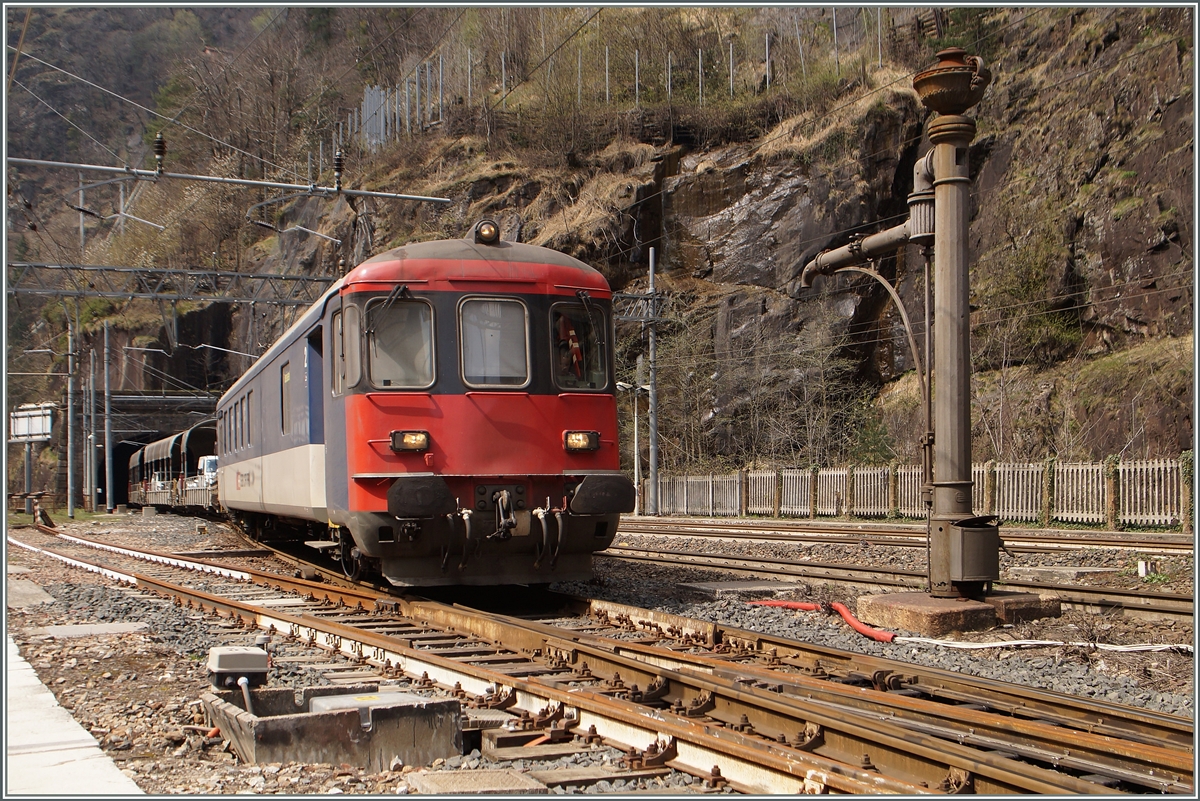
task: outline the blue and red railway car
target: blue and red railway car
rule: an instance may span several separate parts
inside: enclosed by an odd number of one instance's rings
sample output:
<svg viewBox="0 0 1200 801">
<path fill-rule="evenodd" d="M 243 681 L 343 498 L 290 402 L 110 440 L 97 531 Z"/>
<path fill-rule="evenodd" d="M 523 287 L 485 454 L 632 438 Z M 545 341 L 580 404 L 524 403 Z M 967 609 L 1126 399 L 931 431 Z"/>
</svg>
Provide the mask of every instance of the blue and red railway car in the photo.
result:
<svg viewBox="0 0 1200 801">
<path fill-rule="evenodd" d="M 395 586 L 536 583 L 590 578 L 592 553 L 610 545 L 621 513 L 634 509 L 634 487 L 619 469 L 611 292 L 603 276 L 588 265 L 554 250 L 500 240 L 496 223 L 482 221 L 466 239 L 413 243 L 367 259 L 332 286 L 220 399 L 217 412 L 220 502 L 260 539 L 300 539 L 338 559 L 348 577 L 378 574 Z"/>
</svg>

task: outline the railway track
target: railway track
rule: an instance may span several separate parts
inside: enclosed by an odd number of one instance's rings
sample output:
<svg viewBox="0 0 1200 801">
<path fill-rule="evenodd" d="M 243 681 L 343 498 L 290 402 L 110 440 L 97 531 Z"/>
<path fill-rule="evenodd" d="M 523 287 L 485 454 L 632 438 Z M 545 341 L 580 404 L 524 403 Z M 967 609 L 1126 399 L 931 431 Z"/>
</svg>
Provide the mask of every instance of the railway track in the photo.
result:
<svg viewBox="0 0 1200 801">
<path fill-rule="evenodd" d="M 682 518 L 648 518 L 628 515 L 621 518 L 620 533 L 625 534 L 713 538 L 762 542 L 792 542 L 838 544 L 862 543 L 900 547 L 926 548 L 926 530 L 923 524 L 803 522 L 782 520 L 760 521 L 740 519 L 736 522 Z M 1079 531 L 1001 528 L 1003 546 L 1012 553 L 1046 553 L 1087 548 L 1108 548 L 1129 550 L 1145 554 L 1189 554 L 1194 552 L 1193 538 L 1181 534 L 1132 532 L 1120 534 Z"/>
<path fill-rule="evenodd" d="M 724 556 L 695 552 L 619 546 L 609 548 L 596 556 L 674 566 L 680 565 L 782 579 L 807 579 L 833 581 L 846 585 L 902 590 L 920 589 L 927 584 L 925 572 L 886 567 L 864 568 L 858 566 L 793 560 L 752 558 L 739 556 Z M 1018 580 L 1006 580 L 999 584 L 1003 588 L 1058 596 L 1063 608 L 1097 612 L 1126 614 L 1130 616 L 1191 622 L 1194 614 L 1193 597 L 1175 594 L 1070 585 L 1060 585 Z"/>
<path fill-rule="evenodd" d="M 597 738 L 624 751 L 629 770 L 677 769 L 701 777 L 712 789 L 726 784 L 742 793 L 831 792 L 919 794 L 929 792 L 1023 793 L 1192 792 L 1192 726 L 1188 720 L 811 646 L 712 624 L 594 600 L 570 599 L 551 619 L 532 620 L 194 560 L 45 535 L 41 543 L 19 543 L 79 563 L 102 561 L 101 569 L 144 590 L 281 636 L 290 644 L 346 657 L 354 667 L 343 679 L 398 678 L 461 696 L 470 716 L 507 719 L 509 728 L 562 750 Z M 82 559 L 79 550 L 108 548 L 99 558 Z"/>
</svg>

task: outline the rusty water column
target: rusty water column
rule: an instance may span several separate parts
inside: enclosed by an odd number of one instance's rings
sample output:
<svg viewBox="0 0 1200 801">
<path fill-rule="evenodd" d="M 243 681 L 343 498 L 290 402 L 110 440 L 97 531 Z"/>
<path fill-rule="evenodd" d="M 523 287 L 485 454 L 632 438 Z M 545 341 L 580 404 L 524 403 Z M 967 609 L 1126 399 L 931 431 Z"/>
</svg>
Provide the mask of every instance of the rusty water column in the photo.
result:
<svg viewBox="0 0 1200 801">
<path fill-rule="evenodd" d="M 929 593 L 935 597 L 980 596 L 998 575 L 999 537 L 993 518 L 973 518 L 971 457 L 969 304 L 969 237 L 970 192 L 969 147 L 976 133 L 976 122 L 963 114 L 979 102 L 992 76 L 980 59 L 957 47 L 938 52 L 938 63 L 915 76 L 912 83 L 925 106 L 938 114 L 928 124 L 927 132 L 934 147 L 933 168 L 935 201 L 934 252 L 934 372 L 936 387 L 934 402 L 934 486 L 929 549 Z"/>
</svg>

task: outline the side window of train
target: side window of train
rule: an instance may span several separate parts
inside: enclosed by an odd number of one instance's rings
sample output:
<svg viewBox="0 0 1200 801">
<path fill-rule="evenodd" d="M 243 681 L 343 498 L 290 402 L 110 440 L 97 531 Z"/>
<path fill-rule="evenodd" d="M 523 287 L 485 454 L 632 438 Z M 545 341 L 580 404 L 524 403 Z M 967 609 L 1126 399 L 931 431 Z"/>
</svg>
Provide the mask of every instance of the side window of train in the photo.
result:
<svg viewBox="0 0 1200 801">
<path fill-rule="evenodd" d="M 426 388 L 434 381 L 434 358 L 433 310 L 428 303 L 421 301 L 399 301 L 393 299 L 376 301 L 367 307 L 367 320 L 366 337 L 368 374 L 372 385 L 378 388 Z"/>
<path fill-rule="evenodd" d="M 280 408 L 281 422 L 281 430 L 284 435 L 290 433 L 290 421 L 291 401 L 290 394 L 291 390 L 290 383 L 290 361 L 282 365 L 280 372 L 280 394 L 281 404 Z"/>
<path fill-rule="evenodd" d="M 607 360 L 602 344 L 601 327 L 605 325 L 603 311 L 594 307 L 590 310 L 579 304 L 555 304 L 551 310 L 551 338 L 553 365 L 552 372 L 557 386 L 564 389 L 579 390 L 601 390 L 608 387 Z"/>
<path fill-rule="evenodd" d="M 253 394 L 253 390 L 249 390 L 246 396 L 246 444 L 249 448 L 252 442 L 252 432 L 253 428 L 252 424 L 253 410 L 252 402 Z"/>
<path fill-rule="evenodd" d="M 330 370 L 331 390 L 334 395 L 342 395 L 344 387 L 345 360 L 343 342 L 343 327 L 342 312 L 340 310 L 334 312 L 331 318 L 330 333 L 331 343 L 332 369 Z"/>
<path fill-rule="evenodd" d="M 362 376 L 362 319 L 360 307 L 350 305 L 343 308 L 343 347 L 345 363 L 344 390 L 350 390 L 358 384 Z"/>
<path fill-rule="evenodd" d="M 460 306 L 460 338 L 462 350 L 462 367 L 464 383 L 474 387 L 518 387 L 526 385 L 529 381 L 527 328 L 527 310 L 522 302 L 510 299 L 472 298 L 463 300 Z"/>
</svg>

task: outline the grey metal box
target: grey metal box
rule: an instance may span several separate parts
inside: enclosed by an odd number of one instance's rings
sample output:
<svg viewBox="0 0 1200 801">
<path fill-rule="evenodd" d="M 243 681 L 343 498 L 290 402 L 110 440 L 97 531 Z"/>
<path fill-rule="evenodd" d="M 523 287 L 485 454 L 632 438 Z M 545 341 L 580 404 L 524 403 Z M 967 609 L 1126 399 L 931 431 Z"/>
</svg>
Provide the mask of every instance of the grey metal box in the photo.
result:
<svg viewBox="0 0 1200 801">
<path fill-rule="evenodd" d="M 999 579 L 999 553 L 1000 543 L 998 527 L 992 523 L 993 517 L 963 519 L 950 527 L 950 577 L 952 581 L 971 582 L 995 581 Z"/>
<path fill-rule="evenodd" d="M 218 646 L 210 649 L 207 666 L 210 681 L 214 687 L 231 686 L 236 683 L 239 677 L 244 676 L 255 686 L 265 683 L 268 671 L 268 653 L 262 648 L 246 646 Z"/>
</svg>

